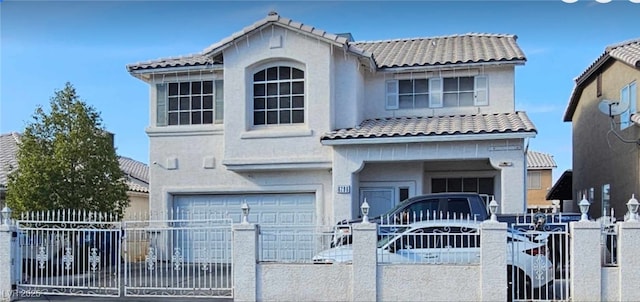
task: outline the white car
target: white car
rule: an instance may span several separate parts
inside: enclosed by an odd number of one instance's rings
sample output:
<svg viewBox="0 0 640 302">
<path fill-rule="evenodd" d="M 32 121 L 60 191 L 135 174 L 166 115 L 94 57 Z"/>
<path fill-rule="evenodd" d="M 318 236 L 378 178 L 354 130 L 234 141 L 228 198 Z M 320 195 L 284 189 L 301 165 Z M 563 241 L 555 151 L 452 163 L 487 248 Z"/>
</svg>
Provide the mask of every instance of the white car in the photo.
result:
<svg viewBox="0 0 640 302">
<path fill-rule="evenodd" d="M 378 242 L 378 263 L 386 263 L 469 264 L 478 264 L 480 260 L 480 222 L 461 220 L 431 220 L 418 222 L 408 225 L 400 225 L 391 227 L 385 226 Z M 509 285 L 517 283 L 520 290 L 529 290 L 541 288 L 554 280 L 554 267 L 546 254 L 546 237 L 539 234 L 523 234 L 516 231 L 509 231 L 505 247 L 507 251 L 507 268 L 509 272 Z M 312 258 L 315 264 L 350 263 L 353 258 L 352 245 L 342 245 L 320 252 Z"/>
</svg>

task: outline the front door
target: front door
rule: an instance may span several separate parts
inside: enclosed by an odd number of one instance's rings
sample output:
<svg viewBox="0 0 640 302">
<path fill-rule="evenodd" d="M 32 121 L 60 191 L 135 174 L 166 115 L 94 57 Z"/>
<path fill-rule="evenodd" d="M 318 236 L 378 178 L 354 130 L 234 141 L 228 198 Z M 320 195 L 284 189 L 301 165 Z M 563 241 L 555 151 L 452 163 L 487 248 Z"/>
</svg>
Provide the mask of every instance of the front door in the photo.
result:
<svg viewBox="0 0 640 302">
<path fill-rule="evenodd" d="M 395 192 L 394 188 L 361 188 L 360 191 L 360 204 L 362 204 L 366 198 L 366 200 L 370 207 L 369 213 L 368 217 L 376 217 L 381 215 L 385 213 L 395 206 L 396 203 Z"/>
</svg>

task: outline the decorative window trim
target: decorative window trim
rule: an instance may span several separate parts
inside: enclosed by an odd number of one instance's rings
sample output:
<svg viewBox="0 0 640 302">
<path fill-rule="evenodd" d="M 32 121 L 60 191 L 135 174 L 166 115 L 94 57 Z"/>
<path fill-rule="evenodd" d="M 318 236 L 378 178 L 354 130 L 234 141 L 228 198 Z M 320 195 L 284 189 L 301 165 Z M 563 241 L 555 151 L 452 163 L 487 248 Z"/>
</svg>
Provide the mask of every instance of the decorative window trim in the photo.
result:
<svg viewBox="0 0 640 302">
<path fill-rule="evenodd" d="M 305 65 L 292 61 L 285 61 L 287 60 L 258 65 L 257 67 L 250 69 L 248 81 L 250 84 L 251 97 L 249 101 L 250 115 L 250 120 L 249 124 L 256 129 L 264 127 L 295 125 L 304 125 L 308 119 L 307 115 L 308 109 L 307 98 L 306 94 L 307 90 L 307 77 Z"/>
</svg>

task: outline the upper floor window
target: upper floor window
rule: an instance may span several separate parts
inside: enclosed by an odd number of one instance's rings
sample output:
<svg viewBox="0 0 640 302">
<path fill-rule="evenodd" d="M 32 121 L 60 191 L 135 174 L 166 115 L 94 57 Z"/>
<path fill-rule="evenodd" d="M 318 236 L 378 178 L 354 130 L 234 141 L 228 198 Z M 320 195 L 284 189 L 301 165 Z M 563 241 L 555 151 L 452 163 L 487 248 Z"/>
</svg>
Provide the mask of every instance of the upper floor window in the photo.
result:
<svg viewBox="0 0 640 302">
<path fill-rule="evenodd" d="M 527 171 L 527 189 L 530 189 L 537 190 L 542 188 L 541 181 L 541 172 L 539 171 Z"/>
<path fill-rule="evenodd" d="M 210 80 L 205 80 L 201 81 L 192 81 L 163 83 L 157 85 L 157 126 L 174 125 L 218 124 L 223 122 L 223 82 L 220 80 L 216 81 Z"/>
<path fill-rule="evenodd" d="M 633 124 L 631 120 L 631 115 L 637 113 L 637 86 L 635 81 L 623 87 L 620 91 L 620 103 L 629 103 L 629 108 L 624 112 L 620 115 L 620 129 L 622 130 L 627 128 Z"/>
<path fill-rule="evenodd" d="M 454 107 L 477 106 L 488 105 L 487 84 L 487 76 L 477 76 L 473 77 L 456 77 L 440 78 L 397 80 L 386 81 L 386 109 L 392 109 L 440 108 L 445 107 Z"/>
<path fill-rule="evenodd" d="M 304 118 L 305 114 L 304 109 L 305 104 L 304 95 L 305 92 L 304 71 L 300 69 L 288 66 L 274 66 L 256 72 L 253 76 L 253 125 L 289 124 L 304 123 Z"/>
</svg>

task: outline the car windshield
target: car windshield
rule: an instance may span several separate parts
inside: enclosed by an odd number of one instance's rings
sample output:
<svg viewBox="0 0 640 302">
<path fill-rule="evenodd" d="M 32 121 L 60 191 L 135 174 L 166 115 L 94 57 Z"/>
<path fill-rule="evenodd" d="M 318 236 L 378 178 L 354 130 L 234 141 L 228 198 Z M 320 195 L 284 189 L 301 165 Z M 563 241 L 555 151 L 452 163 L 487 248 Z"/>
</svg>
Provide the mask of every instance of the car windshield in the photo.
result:
<svg viewBox="0 0 640 302">
<path fill-rule="evenodd" d="M 385 213 L 377 217 L 384 217 L 391 216 L 401 208 L 405 206 L 405 201 L 407 200 L 403 200 L 403 201 L 399 203 L 391 209 Z"/>
<path fill-rule="evenodd" d="M 378 241 L 377 245 L 378 249 L 383 247 L 389 242 L 393 239 L 397 237 L 397 235 L 404 233 L 408 228 L 409 227 L 397 227 L 392 230 L 392 231 L 384 233 L 380 238 Z"/>
</svg>

